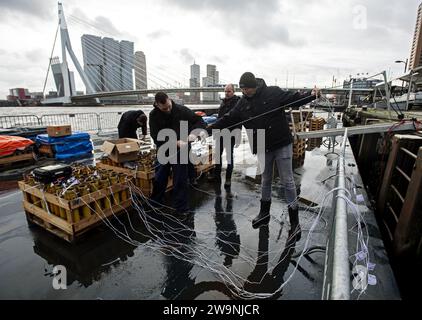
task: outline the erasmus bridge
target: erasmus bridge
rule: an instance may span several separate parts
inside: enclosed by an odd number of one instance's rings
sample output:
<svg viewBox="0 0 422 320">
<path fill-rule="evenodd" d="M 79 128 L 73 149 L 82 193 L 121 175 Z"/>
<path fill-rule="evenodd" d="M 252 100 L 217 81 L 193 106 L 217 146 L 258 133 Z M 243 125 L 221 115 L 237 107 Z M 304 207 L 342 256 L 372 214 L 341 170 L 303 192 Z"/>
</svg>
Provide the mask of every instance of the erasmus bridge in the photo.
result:
<svg viewBox="0 0 422 320">
<path fill-rule="evenodd" d="M 92 80 L 89 75 L 85 72 L 73 50 L 66 21 L 62 4 L 58 2 L 58 30 L 60 30 L 61 46 L 61 55 L 62 59 L 61 70 L 63 77 L 63 96 L 55 98 L 44 99 L 42 104 L 70 104 L 80 102 L 99 102 L 101 98 L 131 96 L 153 94 L 159 91 L 164 91 L 167 93 L 223 93 L 225 89 L 221 86 L 217 87 L 176 87 L 164 80 L 160 81 L 166 85 L 161 85 L 156 88 L 152 88 L 137 90 L 110 90 L 110 87 L 115 88 L 121 87 L 119 76 L 115 75 L 110 79 L 112 86 L 108 86 L 104 83 L 99 84 Z M 71 89 L 72 85 L 70 79 L 69 71 L 68 54 L 76 69 L 86 89 L 86 94 L 80 95 L 71 94 L 76 91 Z M 369 95 L 373 93 L 374 89 L 367 89 L 353 88 L 349 89 L 337 88 L 326 88 L 321 90 L 323 94 L 342 94 L 346 96 L 357 95 Z M 104 54 L 104 49 L 109 58 L 119 62 L 122 58 L 113 52 L 92 42 L 90 44 L 90 53 L 98 56 Z M 126 77 L 132 77 L 132 70 L 122 70 Z M 306 90 L 306 88 L 287 88 L 287 90 Z M 153 76 L 158 79 L 158 75 L 149 73 L 149 78 Z M 127 64 L 133 65 L 133 61 L 123 61 Z M 113 75 L 113 70 L 106 70 L 108 73 Z M 240 91 L 239 87 L 234 90 Z M 135 69 L 140 67 L 135 65 Z M 93 41 L 88 39 L 87 41 Z M 56 43 L 56 38 L 54 44 Z"/>
</svg>

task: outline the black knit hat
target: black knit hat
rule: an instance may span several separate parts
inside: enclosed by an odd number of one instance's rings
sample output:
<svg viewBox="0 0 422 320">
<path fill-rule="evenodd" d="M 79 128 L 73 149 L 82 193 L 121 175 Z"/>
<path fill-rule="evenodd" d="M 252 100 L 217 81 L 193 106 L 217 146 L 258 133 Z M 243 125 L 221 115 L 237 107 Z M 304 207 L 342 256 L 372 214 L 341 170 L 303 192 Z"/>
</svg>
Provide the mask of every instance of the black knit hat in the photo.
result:
<svg viewBox="0 0 422 320">
<path fill-rule="evenodd" d="M 249 72 L 245 72 L 241 77 L 239 81 L 239 87 L 242 88 L 256 88 L 257 86 L 257 82 L 255 77 L 253 73 Z"/>
</svg>

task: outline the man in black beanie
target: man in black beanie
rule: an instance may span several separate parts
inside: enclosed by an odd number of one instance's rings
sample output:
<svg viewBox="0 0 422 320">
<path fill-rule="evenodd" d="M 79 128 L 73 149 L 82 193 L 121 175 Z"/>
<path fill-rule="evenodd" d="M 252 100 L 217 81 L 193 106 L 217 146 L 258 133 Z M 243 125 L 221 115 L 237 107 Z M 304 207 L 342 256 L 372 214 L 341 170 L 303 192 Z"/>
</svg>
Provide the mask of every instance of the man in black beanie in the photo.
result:
<svg viewBox="0 0 422 320">
<path fill-rule="evenodd" d="M 270 219 L 271 190 L 274 161 L 277 166 L 282 186 L 287 200 L 291 229 L 300 239 L 300 231 L 296 188 L 293 176 L 292 163 L 292 137 L 285 114 L 284 107 L 298 107 L 313 101 L 319 93 L 317 88 L 304 95 L 297 92 L 285 91 L 276 86 L 267 86 L 264 80 L 257 78 L 250 72 L 246 72 L 240 77 L 239 85 L 242 90 L 243 96 L 234 108 L 209 128 L 214 129 L 232 128 L 240 123 L 247 129 L 253 129 L 253 136 L 250 140 L 253 154 L 257 154 L 256 138 L 258 129 L 265 129 L 265 154 L 261 157 L 257 157 L 260 161 L 260 167 L 264 169 L 261 180 L 262 186 L 261 206 L 258 215 L 252 220 L 252 226 L 256 228 L 268 224 Z"/>
</svg>

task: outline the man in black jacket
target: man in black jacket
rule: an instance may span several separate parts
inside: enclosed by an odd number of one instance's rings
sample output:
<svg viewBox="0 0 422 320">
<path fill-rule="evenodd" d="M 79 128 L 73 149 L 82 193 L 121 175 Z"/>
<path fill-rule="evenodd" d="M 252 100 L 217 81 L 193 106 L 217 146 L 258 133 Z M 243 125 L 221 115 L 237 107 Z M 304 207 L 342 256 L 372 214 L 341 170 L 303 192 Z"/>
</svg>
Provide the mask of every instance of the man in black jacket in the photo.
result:
<svg viewBox="0 0 422 320">
<path fill-rule="evenodd" d="M 231 185 L 231 178 L 233 170 L 233 164 L 234 160 L 233 156 L 233 152 L 235 145 L 240 145 L 241 133 L 242 124 L 233 127 L 230 131 L 237 129 L 236 134 L 230 137 L 230 145 L 224 145 L 224 140 L 221 136 L 219 139 L 217 149 L 219 149 L 219 157 L 214 170 L 214 178 L 218 184 L 221 182 L 221 176 L 222 162 L 221 158 L 224 148 L 226 149 L 226 157 L 227 161 L 226 178 L 224 186 L 227 189 L 229 189 Z M 221 118 L 232 109 L 234 108 L 237 103 L 241 98 L 235 94 L 233 84 L 228 84 L 225 88 L 225 97 L 222 101 L 219 108 L 217 120 Z"/>
<path fill-rule="evenodd" d="M 156 169 L 153 190 L 151 197 L 154 203 L 162 203 L 163 198 L 167 186 L 170 169 L 173 171 L 173 192 L 174 206 L 177 214 L 184 216 L 189 212 L 188 199 L 188 161 L 183 161 L 183 153 L 189 152 L 189 143 L 198 138 L 190 132 L 195 129 L 205 129 L 206 125 L 202 118 L 186 107 L 178 104 L 168 98 L 167 94 L 163 92 L 158 92 L 155 97 L 154 109 L 151 111 L 149 119 L 150 134 L 157 147 L 157 160 L 160 165 Z M 165 142 L 158 139 L 160 131 L 164 129 L 169 129 L 174 135 L 174 140 L 167 136 Z M 181 122 L 187 122 L 188 131 L 185 137 L 181 131 Z M 161 146 L 166 152 L 167 159 L 160 159 L 160 150 Z M 176 150 L 175 154 L 170 154 L 170 150 L 164 149 L 170 145 Z"/>
<path fill-rule="evenodd" d="M 119 122 L 118 127 L 119 138 L 129 138 L 138 139 L 137 130 L 138 128 L 142 127 L 142 134 L 144 139 L 147 134 L 147 117 L 143 111 L 139 110 L 133 110 L 124 112 Z"/>
<path fill-rule="evenodd" d="M 256 79 L 251 72 L 246 72 L 241 77 L 239 83 L 243 96 L 232 110 L 211 126 L 212 129 L 232 128 L 237 125 L 242 124 L 247 129 L 253 129 L 251 142 L 253 154 L 257 154 L 257 129 L 265 129 L 265 153 L 263 157 L 258 155 L 260 167 L 265 169 L 262 175 L 262 189 L 261 206 L 258 216 L 253 219 L 252 226 L 256 228 L 269 223 L 270 217 L 271 195 L 271 189 L 274 161 L 277 166 L 285 196 L 288 202 L 288 208 L 291 227 L 300 236 L 300 230 L 298 212 L 296 188 L 293 176 L 292 163 L 292 137 L 285 114 L 284 107 L 298 107 L 310 102 L 315 99 L 318 93 L 316 89 L 306 95 L 285 91 L 278 87 L 274 86 L 267 87 L 263 79 Z"/>
</svg>

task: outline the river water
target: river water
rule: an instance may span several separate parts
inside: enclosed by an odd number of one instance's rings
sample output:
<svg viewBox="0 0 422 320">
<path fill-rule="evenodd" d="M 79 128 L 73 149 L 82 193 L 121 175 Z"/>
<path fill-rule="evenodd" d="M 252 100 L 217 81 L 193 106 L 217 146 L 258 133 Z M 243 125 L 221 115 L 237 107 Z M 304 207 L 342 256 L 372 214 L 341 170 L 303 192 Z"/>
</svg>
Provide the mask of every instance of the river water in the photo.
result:
<svg viewBox="0 0 422 320">
<path fill-rule="evenodd" d="M 129 110 L 142 109 L 147 115 L 152 110 L 153 106 L 151 105 L 108 105 L 104 106 L 68 106 L 64 107 L 60 106 L 56 106 L 28 107 L 4 107 L 0 108 L 0 116 L 34 115 L 40 116 L 44 115 L 57 114 L 86 113 L 118 112 L 124 112 Z M 188 107 L 194 110 L 211 109 L 218 108 L 218 105 L 188 105 Z"/>
</svg>

